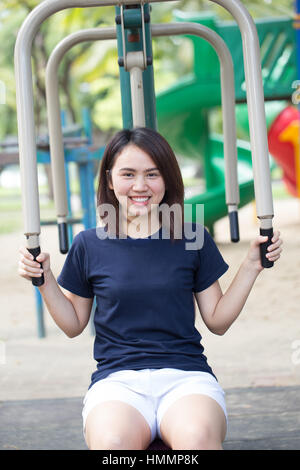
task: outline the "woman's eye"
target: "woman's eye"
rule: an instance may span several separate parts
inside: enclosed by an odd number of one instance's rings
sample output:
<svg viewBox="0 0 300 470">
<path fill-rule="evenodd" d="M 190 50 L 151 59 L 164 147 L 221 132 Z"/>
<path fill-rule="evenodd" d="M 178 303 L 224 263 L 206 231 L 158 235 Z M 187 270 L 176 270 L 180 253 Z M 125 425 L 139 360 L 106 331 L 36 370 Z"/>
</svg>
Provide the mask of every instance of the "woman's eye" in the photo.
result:
<svg viewBox="0 0 300 470">
<path fill-rule="evenodd" d="M 148 173 L 147 176 L 153 178 L 153 177 L 157 177 L 160 175 L 156 173 Z M 126 173 L 121 176 L 127 177 L 130 177 L 134 175 L 131 173 Z"/>
</svg>

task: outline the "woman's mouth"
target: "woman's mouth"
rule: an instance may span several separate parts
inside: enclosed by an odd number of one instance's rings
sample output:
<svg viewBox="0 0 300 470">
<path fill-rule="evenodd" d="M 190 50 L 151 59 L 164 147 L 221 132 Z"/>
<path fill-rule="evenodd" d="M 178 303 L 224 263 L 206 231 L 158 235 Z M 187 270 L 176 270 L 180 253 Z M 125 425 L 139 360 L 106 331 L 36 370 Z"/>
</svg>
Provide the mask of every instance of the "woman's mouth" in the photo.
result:
<svg viewBox="0 0 300 470">
<path fill-rule="evenodd" d="M 129 197 L 133 202 L 135 205 L 142 206 L 146 206 L 148 203 L 151 197 Z"/>
</svg>

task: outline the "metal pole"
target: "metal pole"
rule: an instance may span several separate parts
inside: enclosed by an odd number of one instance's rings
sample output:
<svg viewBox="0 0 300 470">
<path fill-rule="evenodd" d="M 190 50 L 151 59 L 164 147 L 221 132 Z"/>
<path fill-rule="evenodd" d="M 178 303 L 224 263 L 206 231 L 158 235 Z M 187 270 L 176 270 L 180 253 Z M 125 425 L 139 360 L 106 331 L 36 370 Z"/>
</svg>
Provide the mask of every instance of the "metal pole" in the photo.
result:
<svg viewBox="0 0 300 470">
<path fill-rule="evenodd" d="M 117 44 L 120 69 L 120 81 L 122 108 L 123 127 L 130 129 L 139 125 L 144 125 L 149 128 L 157 129 L 156 108 L 156 100 L 154 86 L 154 77 L 152 61 L 152 43 L 150 21 L 150 6 L 141 0 L 135 9 L 123 7 L 116 7 L 116 16 Z M 138 67 L 129 69 L 129 66 L 134 64 L 132 60 L 128 61 L 130 56 L 135 57 L 135 61 Z M 138 55 L 143 55 L 144 59 L 142 67 L 137 60 Z M 142 90 L 148 90 L 144 94 Z M 141 107 L 145 109 L 140 111 Z"/>
<path fill-rule="evenodd" d="M 38 180 L 36 160 L 36 140 L 34 118 L 34 107 L 31 60 L 31 55 L 33 40 L 41 24 L 50 16 L 59 11 L 69 8 L 85 8 L 90 7 L 119 5 L 125 3 L 128 5 L 132 5 L 136 4 L 137 0 L 45 0 L 32 10 L 23 23 L 20 29 L 16 40 L 14 57 L 15 63 L 16 97 L 18 126 L 20 167 L 21 177 L 24 234 L 27 240 L 27 246 L 35 258 L 40 254 L 40 245 L 39 241 L 40 229 L 40 220 L 39 201 Z M 45 282 L 43 276 L 32 280 L 33 285 L 41 285 Z M 152 2 L 165 1 L 167 0 L 152 0 Z"/>
<path fill-rule="evenodd" d="M 231 240 L 235 242 L 239 240 L 238 215 L 238 206 L 240 201 L 237 168 L 237 139 L 236 132 L 235 99 L 234 70 L 231 55 L 224 41 L 217 33 L 203 25 L 192 23 L 180 23 L 176 24 L 172 24 L 152 25 L 151 30 L 153 37 L 158 36 L 165 36 L 183 34 L 192 34 L 201 37 L 210 43 L 217 53 L 220 62 L 221 72 L 221 83 L 222 105 L 223 122 L 224 144 L 225 179 L 226 203 L 228 207 L 231 236 Z"/>
<path fill-rule="evenodd" d="M 129 71 L 130 75 L 131 100 L 132 104 L 132 117 L 133 127 L 146 127 L 145 115 L 144 92 L 143 82 L 144 58 L 143 54 L 140 50 L 135 52 L 127 52 L 127 70 Z"/>
<path fill-rule="evenodd" d="M 221 72 L 222 105 L 223 117 L 226 197 L 231 225 L 232 241 L 238 241 L 238 229 L 237 210 L 239 202 L 239 191 L 237 171 L 237 156 L 235 114 L 234 70 L 230 53 L 224 41 L 212 30 L 202 25 L 191 23 L 176 23 L 174 24 L 155 24 L 151 26 L 151 35 L 156 36 L 163 36 L 193 34 L 203 38 L 210 43 L 215 50 L 220 60 Z M 63 139 L 61 131 L 58 86 L 58 67 L 65 53 L 74 45 L 85 41 L 111 39 L 116 38 L 116 31 L 112 28 L 104 28 L 79 31 L 70 35 L 62 40 L 53 51 L 48 62 L 46 72 L 46 90 L 48 107 L 49 137 L 53 174 L 53 180 L 58 184 L 64 174 L 60 169 L 63 159 Z M 61 190 L 60 196 L 55 198 L 59 203 L 64 194 Z M 57 188 L 55 183 L 53 192 L 57 192 Z M 57 208 L 57 215 L 60 209 Z"/>
<path fill-rule="evenodd" d="M 252 151 L 252 157 L 254 177 L 254 184 L 257 216 L 261 223 L 260 231 L 261 235 L 268 236 L 268 242 L 260 245 L 262 265 L 267 268 L 272 267 L 274 263 L 268 261 L 266 257 L 267 248 L 271 243 L 273 232 L 272 221 L 274 214 L 268 144 L 264 99 L 259 40 L 255 24 L 250 14 L 240 0 L 209 0 L 218 4 L 228 10 L 236 20 L 240 29 L 242 37 L 246 86 L 249 117 L 250 136 Z"/>
<path fill-rule="evenodd" d="M 83 41 L 108 40 L 117 38 L 115 28 L 106 28 L 96 29 L 85 30 L 74 33 L 63 39 L 53 50 L 49 58 L 46 69 L 46 97 L 49 135 L 49 139 L 51 158 L 51 166 L 54 196 L 58 226 L 65 226 L 67 222 L 68 206 L 65 177 L 64 164 L 64 151 L 59 98 L 59 92 L 58 69 L 61 61 L 70 48 Z M 59 230 L 60 246 L 68 246 L 67 240 L 63 240 L 66 230 Z"/>
<path fill-rule="evenodd" d="M 36 257 L 40 251 L 39 242 L 40 226 L 39 203 L 36 156 L 36 141 L 34 123 L 31 56 L 32 42 L 39 27 L 43 21 L 56 12 L 67 8 L 128 4 L 133 5 L 138 0 L 127 0 L 123 2 L 119 0 L 44 0 L 28 15 L 19 32 L 16 43 L 15 52 L 15 68 L 20 162 L 25 233 L 28 247 Z M 269 160 L 261 67 L 259 42 L 255 24 L 247 10 L 239 0 L 211 0 L 227 9 L 234 17 L 239 25 L 243 41 L 245 71 L 251 143 L 253 150 L 253 164 L 257 214 L 261 224 L 261 233 L 268 235 L 270 241 L 263 246 L 262 259 L 264 267 L 269 267 L 274 264 L 267 261 L 264 255 L 272 237 L 273 204 Z M 45 281 L 41 278 L 32 282 L 40 285 Z"/>
</svg>

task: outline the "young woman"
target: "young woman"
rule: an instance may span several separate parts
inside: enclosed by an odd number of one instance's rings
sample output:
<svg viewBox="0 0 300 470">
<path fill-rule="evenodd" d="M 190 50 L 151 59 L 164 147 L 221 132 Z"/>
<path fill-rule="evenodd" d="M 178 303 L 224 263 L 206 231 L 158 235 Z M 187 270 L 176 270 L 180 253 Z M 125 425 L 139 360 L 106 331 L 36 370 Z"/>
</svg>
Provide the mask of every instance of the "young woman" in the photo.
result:
<svg viewBox="0 0 300 470">
<path fill-rule="evenodd" d="M 228 290 L 223 295 L 218 280 L 229 269 L 212 238 L 201 224 L 183 222 L 184 188 L 180 170 L 175 155 L 166 140 L 157 132 L 144 128 L 119 131 L 107 145 L 101 164 L 97 201 L 102 226 L 80 232 L 74 239 L 57 283 L 51 271 L 49 255 L 42 252 L 36 260 L 43 264 L 45 283 L 39 288 L 50 313 L 59 327 L 70 337 L 78 336 L 88 324 L 94 296 L 96 296 L 94 357 L 97 362 L 97 370 L 93 373 L 90 386 L 84 399 L 83 422 L 86 441 L 89 449 L 146 449 L 157 435 L 172 449 L 221 449 L 226 433 L 227 418 L 224 393 L 206 360 L 201 343 L 201 337 L 195 326 L 195 298 L 203 319 L 210 331 L 222 336 L 239 315 L 257 277 L 262 270 L 259 247 L 266 237 L 257 237 L 253 242 Z M 41 275 L 41 269 L 25 248 L 20 247 L 19 275 L 27 279 Z M 280 257 L 282 241 L 276 231 L 267 257 L 274 262 Z"/>
</svg>

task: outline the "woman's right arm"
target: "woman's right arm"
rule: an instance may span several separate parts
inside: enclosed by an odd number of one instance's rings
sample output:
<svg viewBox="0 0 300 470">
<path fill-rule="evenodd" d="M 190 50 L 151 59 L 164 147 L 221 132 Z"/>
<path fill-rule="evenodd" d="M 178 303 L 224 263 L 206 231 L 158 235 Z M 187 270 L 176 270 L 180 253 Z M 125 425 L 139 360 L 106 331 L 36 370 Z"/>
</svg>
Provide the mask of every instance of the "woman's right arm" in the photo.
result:
<svg viewBox="0 0 300 470">
<path fill-rule="evenodd" d="M 79 335 L 85 328 L 89 320 L 93 302 L 93 298 L 87 298 L 81 297 L 68 291 L 63 292 L 59 286 L 50 268 L 50 257 L 48 253 L 42 253 L 37 257 L 37 261 L 34 261 L 32 256 L 25 247 L 20 247 L 19 275 L 24 278 L 31 281 L 31 277 L 39 277 L 41 274 L 40 263 L 43 263 L 44 283 L 39 289 L 49 312 L 53 318 L 55 322 L 67 336 L 71 338 Z"/>
</svg>

